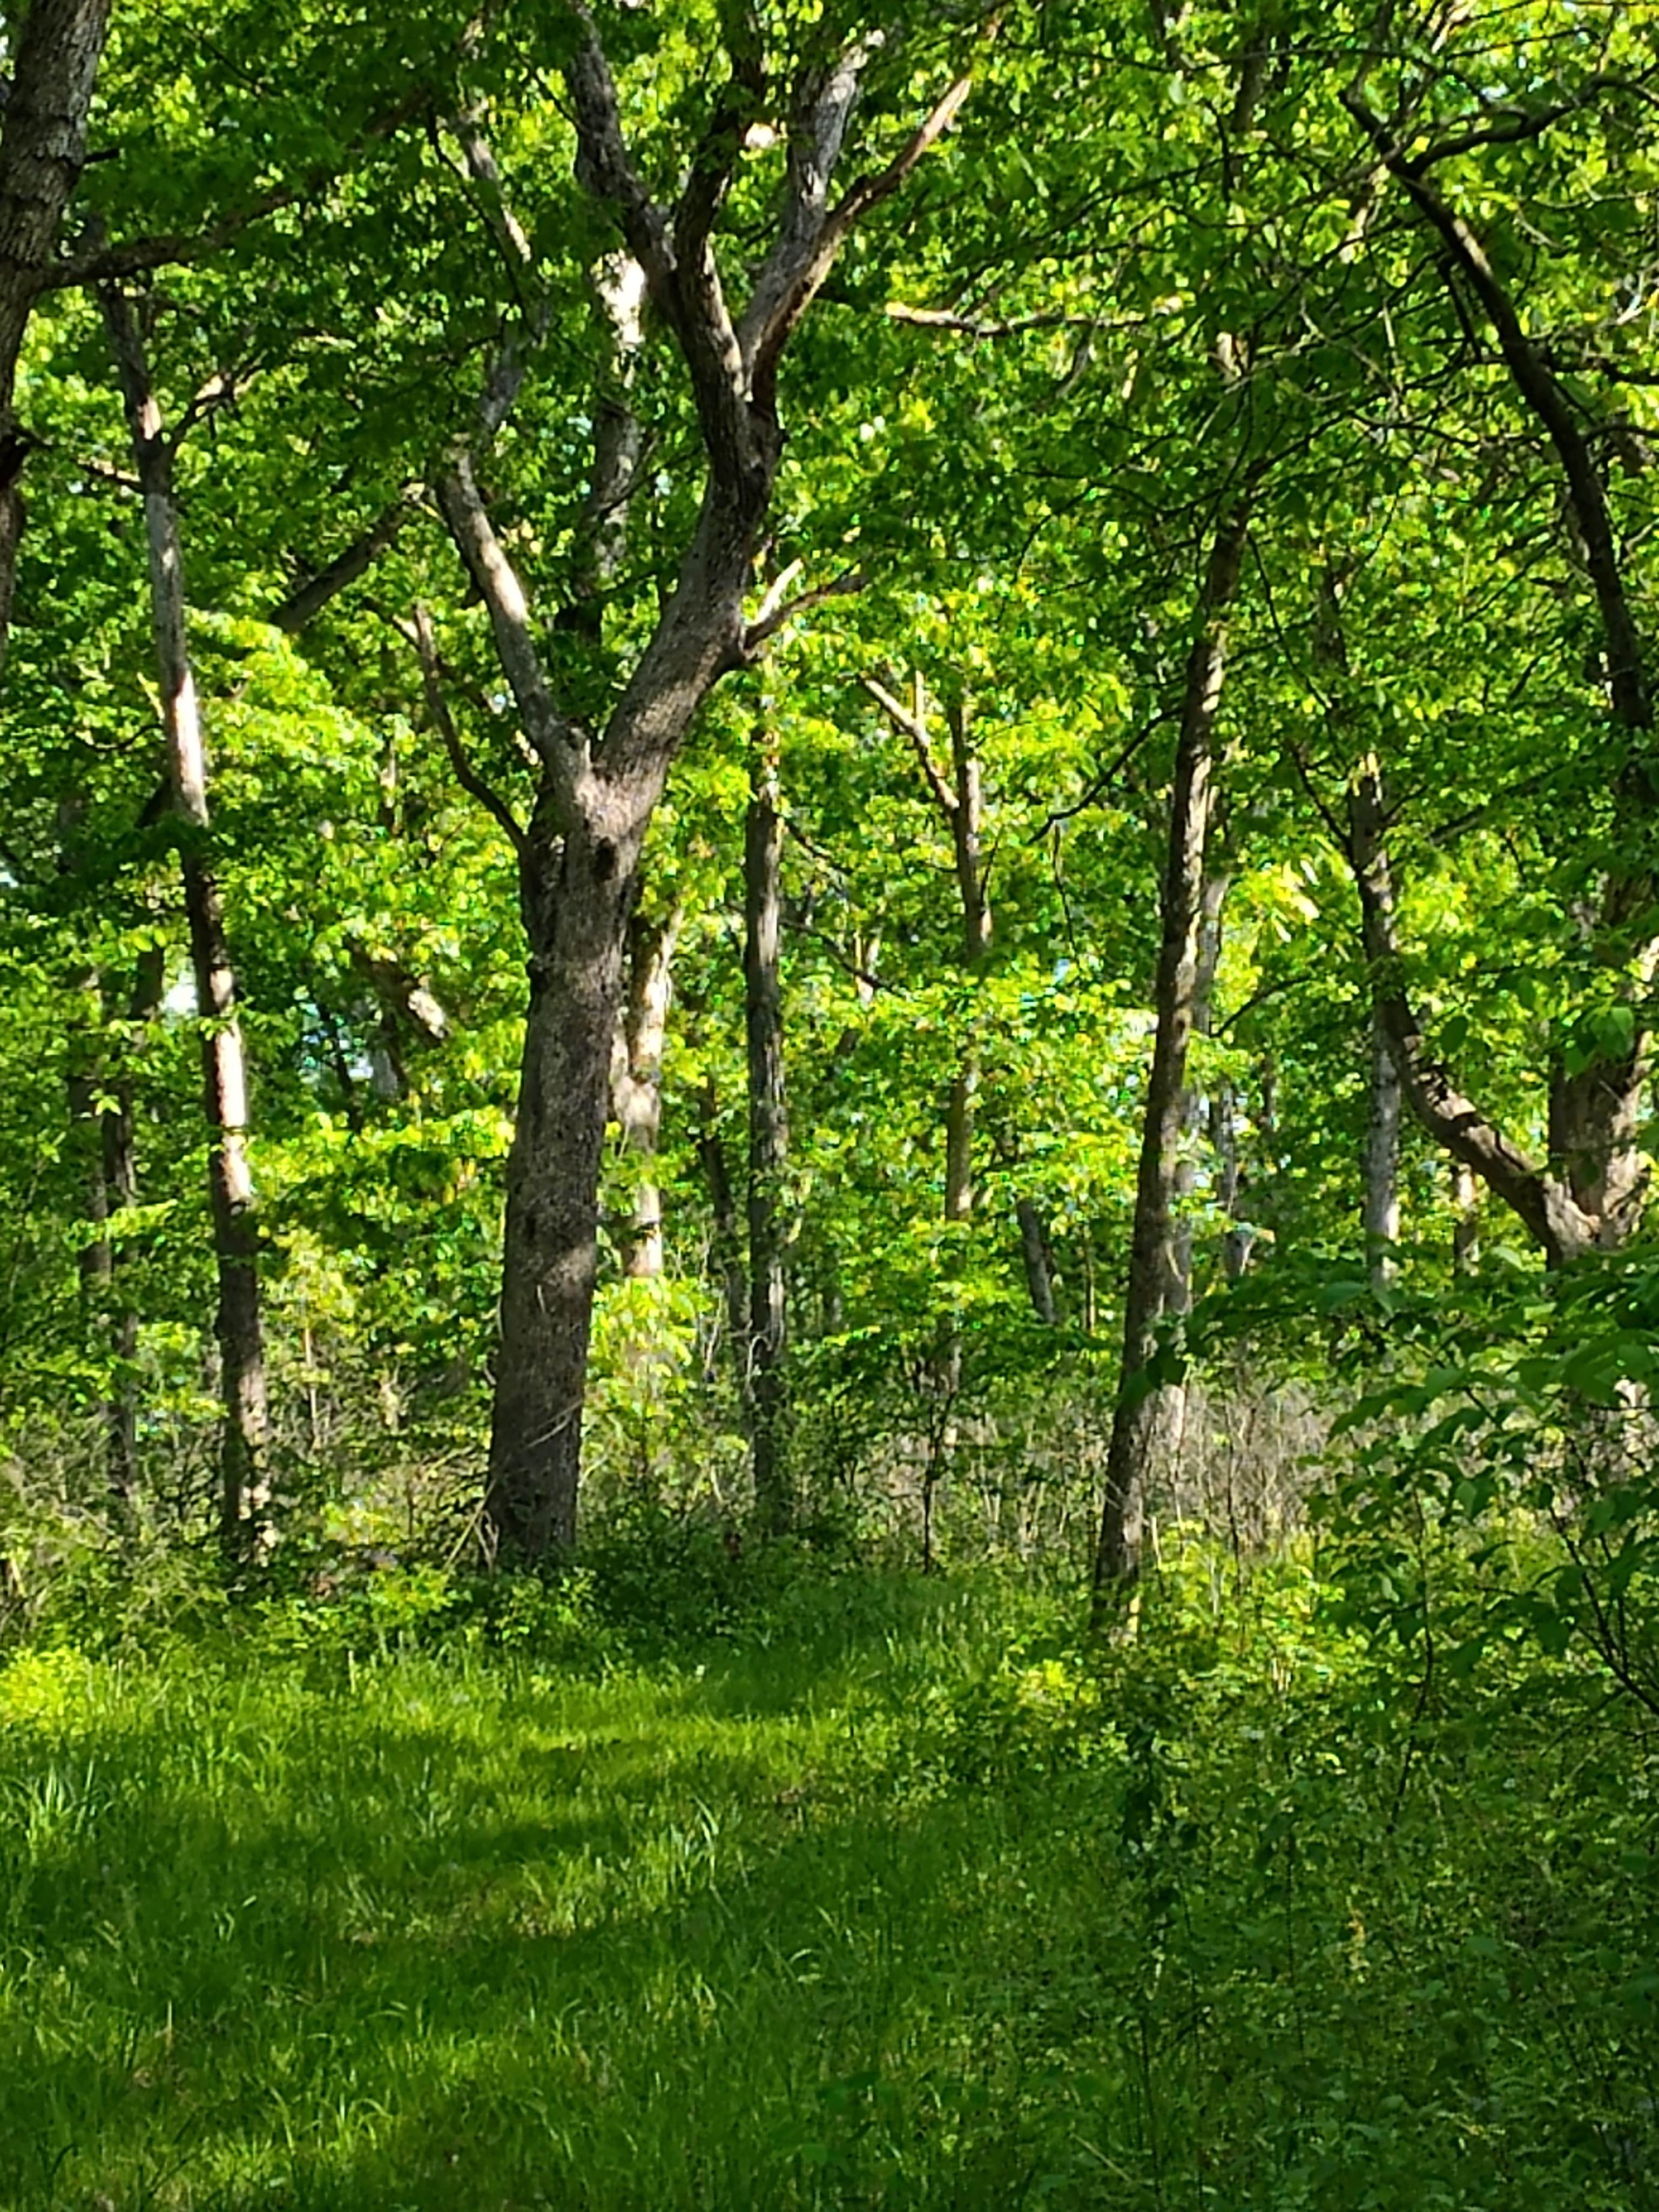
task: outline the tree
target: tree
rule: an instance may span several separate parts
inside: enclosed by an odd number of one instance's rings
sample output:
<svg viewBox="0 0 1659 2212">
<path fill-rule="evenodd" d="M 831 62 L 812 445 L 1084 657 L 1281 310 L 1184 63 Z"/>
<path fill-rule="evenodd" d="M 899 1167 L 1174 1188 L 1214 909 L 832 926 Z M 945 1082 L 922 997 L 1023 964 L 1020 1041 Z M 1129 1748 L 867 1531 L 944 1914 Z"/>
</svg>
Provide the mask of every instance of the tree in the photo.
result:
<svg viewBox="0 0 1659 2212">
<path fill-rule="evenodd" d="M 643 271 L 650 303 L 672 336 L 691 387 L 706 473 L 699 509 L 661 614 L 599 731 L 590 731 L 560 706 L 514 563 L 494 525 L 478 475 L 480 442 L 495 433 L 517 395 L 533 328 L 516 331 L 495 362 L 475 437 L 459 445 L 435 486 L 443 516 L 489 615 L 496 652 L 541 771 L 538 798 L 520 848 L 522 908 L 531 948 L 531 988 L 507 1202 L 499 1351 L 486 1512 L 491 1550 L 500 1557 L 565 1552 L 574 1543 L 581 1414 L 597 1262 L 598 1189 L 612 1030 L 644 838 L 677 751 L 702 702 L 720 678 L 752 664 L 803 601 L 775 600 L 750 620 L 744 609 L 782 453 L 776 381 L 783 352 L 856 223 L 901 185 L 966 100 L 969 81 L 959 78 L 890 160 L 830 199 L 859 92 L 884 40 L 874 32 L 796 75 L 787 92 L 787 169 L 769 245 L 740 314 L 729 310 L 714 235 L 748 131 L 763 120 L 768 90 L 757 25 L 739 23 L 730 38 L 731 74 L 689 156 L 688 179 L 671 214 L 648 191 L 624 131 L 616 82 L 593 21 L 582 10 L 563 71 L 575 122 L 580 175 Z"/>
</svg>

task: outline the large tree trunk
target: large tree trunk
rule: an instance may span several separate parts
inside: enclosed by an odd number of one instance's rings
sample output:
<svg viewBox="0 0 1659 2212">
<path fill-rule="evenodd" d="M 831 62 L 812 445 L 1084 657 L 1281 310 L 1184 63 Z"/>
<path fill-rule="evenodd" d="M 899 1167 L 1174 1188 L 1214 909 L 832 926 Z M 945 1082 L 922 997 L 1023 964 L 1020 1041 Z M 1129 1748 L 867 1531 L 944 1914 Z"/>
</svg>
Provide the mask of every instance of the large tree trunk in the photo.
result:
<svg viewBox="0 0 1659 2212">
<path fill-rule="evenodd" d="M 1096 1613 L 1101 1617 L 1109 1592 L 1134 1579 L 1139 1568 L 1144 1498 L 1166 1415 L 1165 1392 L 1147 1373 L 1158 1351 L 1158 1327 L 1178 1273 L 1174 1202 L 1185 1115 L 1185 1065 L 1197 1006 L 1206 858 L 1211 810 L 1213 738 L 1224 676 L 1229 611 L 1235 599 L 1248 530 L 1248 513 L 1242 503 L 1223 518 L 1210 550 L 1194 644 L 1188 662 L 1170 804 L 1168 854 L 1160 899 L 1162 933 L 1156 981 L 1157 1030 L 1146 1096 L 1125 1316 L 1122 1367 L 1109 1453 L 1104 1504 L 1095 1564 Z"/>
<path fill-rule="evenodd" d="M 103 295 L 105 316 L 118 366 L 137 471 L 143 493 L 161 708 L 172 803 L 182 823 L 180 860 L 200 1031 L 205 1115 L 211 1135 L 209 1170 L 218 1287 L 216 1322 L 223 1416 L 220 1457 L 222 1530 L 228 1543 L 237 1548 L 263 1541 L 268 1504 L 266 1390 L 254 1190 L 246 1158 L 247 1101 L 246 1066 L 220 892 L 206 850 L 210 830 L 205 750 L 189 652 L 182 554 L 173 486 L 173 454 L 150 384 L 138 320 L 131 301 L 113 289 Z"/>
<path fill-rule="evenodd" d="M 569 1552 L 575 1541 L 581 1418 L 597 1267 L 599 1183 L 609 1097 L 609 1076 L 636 855 L 577 833 L 550 854 L 537 840 L 525 856 L 524 908 L 531 941 L 531 977 L 514 1138 L 508 1159 L 501 1296 L 485 1522 L 491 1557 L 509 1561 Z"/>
<path fill-rule="evenodd" d="M 763 1526 L 775 1532 L 788 1528 L 794 1505 L 787 1454 L 786 1224 L 785 1186 L 788 1159 L 781 957 L 782 832 L 775 757 L 764 732 L 757 732 L 753 743 L 745 834 L 745 1018 L 749 1111 L 749 1324 L 745 1360 L 757 1515 Z"/>
<path fill-rule="evenodd" d="M 84 161 L 87 119 L 107 28 L 110 0 L 33 0 L 17 33 L 9 92 L 0 122 L 0 664 L 7 644 L 23 512 L 20 480 L 28 443 L 15 408 L 16 371 L 29 317 L 55 255 L 63 220 Z"/>
</svg>

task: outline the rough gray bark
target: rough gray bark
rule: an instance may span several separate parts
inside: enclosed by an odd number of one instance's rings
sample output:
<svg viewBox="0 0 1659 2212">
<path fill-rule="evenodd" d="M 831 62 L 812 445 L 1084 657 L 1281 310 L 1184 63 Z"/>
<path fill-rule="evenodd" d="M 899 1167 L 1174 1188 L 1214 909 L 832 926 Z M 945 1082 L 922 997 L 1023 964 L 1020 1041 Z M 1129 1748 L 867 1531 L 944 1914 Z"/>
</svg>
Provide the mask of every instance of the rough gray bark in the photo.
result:
<svg viewBox="0 0 1659 2212">
<path fill-rule="evenodd" d="M 105 319 L 115 355 L 145 515 L 160 702 L 171 801 L 181 822 L 180 862 L 200 1030 L 218 1298 L 216 1322 L 223 1413 L 220 1456 L 222 1533 L 237 1548 L 262 1541 L 268 1506 L 266 1389 L 254 1189 L 246 1158 L 247 1097 L 246 1065 L 220 891 L 209 857 L 210 816 L 204 743 L 189 650 L 182 551 L 173 485 L 173 453 L 150 383 L 138 315 L 125 294 L 110 287 L 101 295 Z"/>
<path fill-rule="evenodd" d="M 1638 1225 L 1647 1182 L 1637 1132 L 1650 1062 L 1650 1024 L 1644 1013 L 1659 957 L 1659 942 L 1632 942 L 1642 918 L 1652 912 L 1656 888 L 1653 869 L 1644 863 L 1605 876 L 1595 910 L 1583 917 L 1583 931 L 1603 960 L 1620 967 L 1634 1028 L 1627 1050 L 1597 1059 L 1573 1076 L 1558 1070 L 1551 1086 L 1549 1163 L 1534 1164 L 1456 1088 L 1430 1052 L 1400 978 L 1383 807 L 1372 769 L 1355 784 L 1349 807 L 1349 838 L 1382 1021 L 1413 1110 L 1433 1136 L 1507 1204 L 1556 1264 L 1592 1248 L 1621 1245 Z M 1559 380 L 1474 231 L 1431 178 L 1435 164 L 1462 148 L 1459 138 L 1411 156 L 1354 89 L 1344 102 L 1441 248 L 1447 283 L 1469 298 L 1489 323 L 1517 394 L 1555 453 L 1600 618 L 1612 723 L 1626 740 L 1624 761 L 1613 781 L 1622 803 L 1651 820 L 1659 809 L 1659 788 L 1650 761 L 1655 710 L 1644 644 L 1598 454 L 1579 404 Z"/>
<path fill-rule="evenodd" d="M 750 790 L 745 823 L 744 912 L 745 1024 L 749 1109 L 748 1238 L 749 1322 L 745 1361 L 756 1510 L 762 1525 L 776 1533 L 789 1527 L 794 1505 L 787 1457 L 786 1192 L 788 1152 L 781 957 L 782 832 L 775 757 L 764 732 L 757 732 L 750 756 Z"/>
<path fill-rule="evenodd" d="M 1389 1039 L 1381 1020 L 1372 1018 L 1364 1164 L 1364 1234 L 1372 1281 L 1381 1286 L 1391 1279 L 1396 1270 L 1395 1253 L 1401 1228 L 1399 1181 L 1403 1091 Z"/>
<path fill-rule="evenodd" d="M 0 119 L 0 664 L 8 640 L 23 507 L 20 481 L 28 444 L 15 407 L 18 358 L 33 308 L 52 271 L 65 212 L 84 161 L 87 119 L 107 28 L 110 0 L 34 0 L 21 24 L 13 61 L 10 91 Z"/>
<path fill-rule="evenodd" d="M 532 819 L 517 838 L 531 977 L 518 1121 L 508 1164 L 500 1341 L 484 1523 L 486 1550 L 495 1558 L 568 1551 L 575 1539 L 582 1411 L 597 1258 L 598 1199 L 611 1043 L 642 842 L 675 756 L 702 702 L 722 676 L 752 664 L 793 609 L 779 604 L 750 623 L 744 606 L 781 453 L 775 381 L 781 353 L 856 220 L 902 184 L 967 97 L 966 79 L 953 87 L 890 165 L 860 179 L 835 206 L 829 197 L 865 67 L 880 40 L 873 33 L 795 88 L 784 204 L 742 315 L 729 313 L 712 233 L 746 130 L 765 96 L 758 57 L 734 39 L 731 74 L 672 210 L 659 205 L 642 182 L 624 137 L 611 73 L 590 16 L 577 6 L 574 46 L 562 66 L 579 145 L 578 174 L 616 224 L 689 374 L 708 469 L 700 512 L 660 617 L 602 728 L 590 732 L 561 708 L 550 684 L 522 584 L 493 527 L 470 444 L 458 447 L 434 486 L 441 514 L 489 617 L 496 652 L 542 776 Z M 495 359 L 479 408 L 477 443 L 493 438 L 514 405 L 544 319 L 534 305 Z M 501 204 L 497 228 L 521 264 L 530 251 Z"/>
<path fill-rule="evenodd" d="M 1157 1029 L 1146 1086 L 1125 1313 L 1121 1373 L 1109 1452 L 1104 1501 L 1094 1571 L 1096 1618 L 1101 1619 L 1111 1592 L 1133 1581 L 1139 1569 L 1144 1498 L 1165 1414 L 1163 1389 L 1149 1374 L 1176 1267 L 1174 1202 L 1184 1118 L 1186 1060 L 1196 1012 L 1206 857 L 1211 811 L 1213 738 L 1224 678 L 1230 609 L 1235 600 L 1248 532 L 1248 508 L 1240 501 L 1219 522 L 1209 552 L 1194 636 L 1186 669 L 1170 811 L 1168 852 L 1160 901 L 1161 937 L 1155 988 Z"/>
<path fill-rule="evenodd" d="M 681 919 L 678 908 L 659 921 L 635 911 L 629 928 L 625 1000 L 612 1048 L 611 1109 L 633 1168 L 632 1219 L 625 1241 L 623 1270 L 629 1279 L 649 1279 L 661 1276 L 665 1261 L 661 1193 L 655 1170 L 660 1133 L 662 1066 L 672 982 L 672 963 Z"/>
</svg>

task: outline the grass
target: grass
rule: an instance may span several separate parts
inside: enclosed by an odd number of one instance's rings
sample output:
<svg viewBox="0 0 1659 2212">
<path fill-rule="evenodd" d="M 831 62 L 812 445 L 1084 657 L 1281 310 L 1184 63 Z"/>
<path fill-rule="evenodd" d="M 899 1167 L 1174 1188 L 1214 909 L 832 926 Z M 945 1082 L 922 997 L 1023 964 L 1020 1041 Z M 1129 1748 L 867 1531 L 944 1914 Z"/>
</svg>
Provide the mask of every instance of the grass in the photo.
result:
<svg viewBox="0 0 1659 2212">
<path fill-rule="evenodd" d="M 9 2208 L 328 2208 L 328 2212 L 815 2207 L 1382 2208 L 1542 2212 L 1655 2203 L 1659 2169 L 1655 1755 L 1587 1680 L 1472 1683 L 1454 1711 L 1417 1697 L 1313 1622 L 1311 1583 L 1288 1571 L 1234 1618 L 1181 1607 L 1097 1668 L 1069 1641 L 1073 1604 L 990 1582 L 810 1581 L 717 1638 L 596 1639 L 333 1634 L 297 1615 L 132 1655 L 26 1652 L 0 1674 L 0 2203 Z"/>
</svg>

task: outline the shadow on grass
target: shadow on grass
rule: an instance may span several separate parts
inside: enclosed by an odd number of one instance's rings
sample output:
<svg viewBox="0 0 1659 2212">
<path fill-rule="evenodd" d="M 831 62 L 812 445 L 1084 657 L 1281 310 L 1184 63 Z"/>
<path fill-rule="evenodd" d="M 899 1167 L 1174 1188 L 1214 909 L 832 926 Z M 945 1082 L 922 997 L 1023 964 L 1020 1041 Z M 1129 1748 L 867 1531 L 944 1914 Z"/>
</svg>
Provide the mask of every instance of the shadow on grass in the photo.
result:
<svg viewBox="0 0 1659 2212">
<path fill-rule="evenodd" d="M 1001 2110 L 1010 1927 L 1029 1917 L 1018 1835 L 980 1801 L 843 1787 L 841 1694 L 861 1662 L 855 1638 L 826 1641 L 817 1670 L 751 1650 L 714 1657 L 702 1678 L 554 1688 L 516 1671 L 448 1680 L 428 1663 L 368 1672 L 354 1704 L 273 1681 L 264 1735 L 211 1680 L 183 1683 L 177 1709 L 123 1729 L 118 1705 L 73 1744 L 13 1746 L 7 1778 L 13 1820 L 0 1911 L 9 1958 L 0 1999 L 0 2200 L 29 2212 L 48 2206 L 626 2206 L 1019 2203 L 1039 2162 L 1014 2108 Z"/>
</svg>

